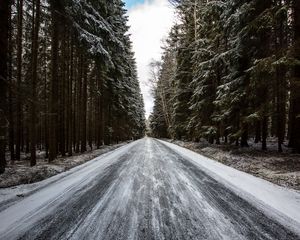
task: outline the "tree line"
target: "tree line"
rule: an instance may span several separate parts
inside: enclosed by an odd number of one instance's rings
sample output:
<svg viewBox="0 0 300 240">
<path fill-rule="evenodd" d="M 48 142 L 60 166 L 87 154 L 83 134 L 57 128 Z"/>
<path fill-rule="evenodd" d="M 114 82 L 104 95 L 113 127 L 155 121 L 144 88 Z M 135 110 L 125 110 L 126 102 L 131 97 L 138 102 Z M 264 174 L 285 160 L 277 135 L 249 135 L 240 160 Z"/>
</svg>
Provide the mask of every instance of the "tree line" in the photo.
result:
<svg viewBox="0 0 300 240">
<path fill-rule="evenodd" d="M 172 29 L 165 45 L 165 50 L 161 62 L 155 63 L 153 71 L 157 74 L 158 78 L 154 91 L 155 105 L 150 121 L 153 135 L 157 137 L 166 137 L 196 141 L 204 137 L 211 143 L 225 142 L 244 147 L 248 145 L 249 138 L 254 138 L 256 143 L 261 142 L 263 150 L 267 149 L 267 138 L 271 136 L 278 138 L 278 151 L 282 152 L 282 146 L 284 142 L 296 152 L 300 153 L 300 0 L 226 0 L 209 1 L 199 0 L 172 0 L 177 10 L 178 21 Z"/>
<path fill-rule="evenodd" d="M 137 77 L 136 65 L 128 33 L 127 19 L 124 4 L 121 0 L 106 1 L 102 0 L 81 1 L 69 0 L 51 0 L 47 1 L 35 0 L 30 1 L 24 0 L 9 1 L 1 0 L 0 7 L 0 173 L 4 172 L 7 158 L 13 162 L 21 159 L 21 153 L 30 153 L 30 165 L 34 166 L 36 162 L 36 154 L 37 150 L 45 151 L 46 157 L 51 162 L 59 155 L 63 156 L 86 151 L 87 147 L 92 148 L 121 141 L 138 138 L 144 135 L 145 127 L 143 101 Z"/>
</svg>

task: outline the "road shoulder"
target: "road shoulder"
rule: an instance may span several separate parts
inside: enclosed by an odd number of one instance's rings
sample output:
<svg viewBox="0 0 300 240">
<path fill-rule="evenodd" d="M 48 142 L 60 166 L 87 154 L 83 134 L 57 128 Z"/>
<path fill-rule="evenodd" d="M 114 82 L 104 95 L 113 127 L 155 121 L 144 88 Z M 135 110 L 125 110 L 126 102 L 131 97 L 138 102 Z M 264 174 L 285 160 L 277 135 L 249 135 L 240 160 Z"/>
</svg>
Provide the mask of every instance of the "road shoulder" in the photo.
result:
<svg viewBox="0 0 300 240">
<path fill-rule="evenodd" d="M 45 187 L 82 169 L 92 164 L 100 159 L 105 157 L 110 154 L 120 150 L 125 147 L 133 144 L 134 142 L 129 143 L 125 142 L 123 143 L 117 144 L 109 146 L 104 146 L 99 149 L 95 150 L 91 152 L 75 156 L 57 159 L 53 163 L 49 164 L 46 162 L 31 168 L 30 174 L 27 174 L 25 178 L 30 179 L 34 175 L 36 171 L 42 174 L 44 169 L 39 166 L 45 166 L 49 171 L 49 174 L 46 174 L 41 178 L 33 182 L 29 181 L 22 184 L 22 181 L 18 181 L 19 174 L 23 174 L 23 168 L 19 169 L 15 175 L 11 176 L 7 175 L 7 187 L 0 187 L 0 211 L 19 201 L 41 189 Z M 52 169 L 60 169 L 57 171 L 50 171 Z M 11 186 L 10 185 L 11 183 L 15 183 Z M 30 168 L 28 165 L 26 168 Z"/>
<path fill-rule="evenodd" d="M 285 188 L 249 174 L 230 167 L 209 158 L 187 149 L 166 141 L 158 140 L 159 141 L 170 148 L 174 151 L 193 162 L 196 165 L 208 174 L 224 184 L 230 189 L 240 196 L 254 205 L 267 215 L 277 220 L 282 224 L 290 229 L 300 235 L 300 192 L 298 191 Z"/>
</svg>

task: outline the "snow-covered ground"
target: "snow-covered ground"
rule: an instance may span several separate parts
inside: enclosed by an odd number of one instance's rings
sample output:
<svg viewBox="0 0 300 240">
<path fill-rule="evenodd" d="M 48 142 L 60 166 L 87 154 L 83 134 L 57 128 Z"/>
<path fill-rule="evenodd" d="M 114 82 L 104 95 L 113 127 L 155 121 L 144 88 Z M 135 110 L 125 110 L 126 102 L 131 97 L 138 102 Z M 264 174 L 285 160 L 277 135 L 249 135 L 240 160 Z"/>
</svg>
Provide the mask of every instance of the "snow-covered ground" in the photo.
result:
<svg viewBox="0 0 300 240">
<path fill-rule="evenodd" d="M 278 153 L 276 139 L 268 139 L 268 151 L 261 151 L 261 143 L 257 144 L 251 141 L 249 141 L 250 148 L 242 148 L 229 145 L 222 145 L 210 144 L 206 141 L 204 139 L 199 142 L 191 142 L 175 140 L 170 140 L 166 139 L 166 140 L 182 147 L 184 147 L 220 162 L 226 165 L 259 177 L 284 187 L 288 187 L 296 190 L 300 190 L 300 154 L 291 154 L 289 149 L 283 145 L 283 153 Z"/>
<path fill-rule="evenodd" d="M 14 165 L 9 162 L 5 173 L 0 175 L 0 188 L 13 187 L 21 184 L 25 184 L 34 183 L 45 179 L 55 175 L 63 172 L 97 157 L 98 156 L 104 153 L 111 151 L 128 143 L 129 142 L 126 142 L 113 145 L 106 145 L 102 146 L 98 149 L 94 149 L 93 151 L 88 151 L 84 153 L 79 154 L 75 154 L 69 157 L 60 157 L 56 159 L 52 162 L 48 164 L 48 159 L 45 158 L 45 152 L 37 152 L 37 165 L 33 167 L 29 166 L 29 160 L 30 155 L 26 156 L 25 154 L 22 154 L 22 161 L 15 161 Z"/>
<path fill-rule="evenodd" d="M 300 233 L 300 192 L 298 191 L 285 188 L 249 174 L 230 167 L 208 158 L 193 151 L 165 141 L 160 141 L 162 142 L 173 150 L 197 164 L 200 168 L 213 177 L 224 184 L 240 196 L 248 200 L 268 215 L 277 219 L 283 224 L 288 226 Z"/>
</svg>

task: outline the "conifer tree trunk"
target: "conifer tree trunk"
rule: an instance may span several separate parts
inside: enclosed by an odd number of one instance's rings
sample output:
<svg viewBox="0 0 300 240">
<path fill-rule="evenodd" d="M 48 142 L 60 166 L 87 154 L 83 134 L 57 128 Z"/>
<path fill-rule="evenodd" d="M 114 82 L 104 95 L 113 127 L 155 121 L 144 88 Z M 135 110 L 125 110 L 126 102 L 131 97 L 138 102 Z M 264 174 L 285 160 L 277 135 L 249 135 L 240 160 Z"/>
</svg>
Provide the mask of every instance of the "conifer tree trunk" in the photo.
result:
<svg viewBox="0 0 300 240">
<path fill-rule="evenodd" d="M 276 102 L 276 112 L 275 110 L 276 116 L 277 121 L 276 128 L 277 126 L 276 133 L 278 140 L 278 151 L 282 153 L 282 145 L 284 141 L 285 136 L 286 114 L 286 103 L 287 99 L 286 96 L 287 86 L 286 71 L 286 67 L 282 65 L 278 65 L 276 68 L 276 74 L 275 91 L 277 101 Z M 282 51 L 287 48 L 287 38 L 286 33 L 284 30 L 286 22 L 285 18 L 281 17 L 276 23 L 275 34 L 275 43 L 277 59 L 280 59 Z M 277 0 L 278 7 L 282 8 L 282 0 Z"/>
<path fill-rule="evenodd" d="M 74 84 L 72 84 L 72 90 L 73 94 L 72 99 L 73 110 L 72 115 L 72 145 L 75 153 L 76 151 L 76 145 L 77 131 L 76 133 L 77 121 L 76 115 L 77 113 L 76 109 L 77 103 L 77 87 L 78 83 L 77 78 L 78 73 L 77 69 L 78 63 L 77 50 L 74 44 L 74 48 L 73 65 L 73 80 Z"/>
<path fill-rule="evenodd" d="M 66 62 L 67 62 L 66 55 L 66 39 L 65 28 L 62 32 L 62 38 L 61 36 L 62 45 L 60 61 L 61 71 L 59 89 L 60 94 L 59 95 L 59 117 L 59 151 L 63 157 L 64 156 L 65 156 L 66 151 L 65 142 L 66 144 L 65 133 L 65 120 L 66 116 L 65 112 L 66 104 L 66 67 L 67 69 Z"/>
<path fill-rule="evenodd" d="M 95 128 L 96 134 L 95 132 L 96 144 L 96 148 L 99 149 L 101 144 L 100 141 L 100 131 L 101 126 L 100 117 L 100 109 L 99 104 L 100 106 L 100 98 L 97 93 L 96 96 L 94 100 L 94 108 Z M 97 88 L 99 87 L 99 83 L 97 78 Z"/>
<path fill-rule="evenodd" d="M 68 86 L 68 113 L 67 117 L 68 127 L 68 156 L 72 156 L 72 146 L 73 136 L 72 132 L 73 128 L 72 129 L 73 123 L 72 119 L 73 119 L 72 115 L 73 101 L 72 102 L 73 96 L 72 91 L 73 73 L 73 47 L 72 38 L 69 39 L 70 43 L 70 70 Z"/>
<path fill-rule="evenodd" d="M 38 46 L 40 19 L 40 0 L 35 0 L 35 8 L 33 16 L 34 20 L 33 32 L 32 51 L 32 67 L 31 92 L 32 90 L 31 99 L 31 111 L 30 130 L 30 134 L 31 140 L 30 138 L 31 150 L 31 156 L 30 165 L 32 166 L 36 165 L 36 137 L 37 139 L 36 132 L 36 101 L 37 103 L 36 95 L 37 73 L 37 68 L 38 50 Z"/>
<path fill-rule="evenodd" d="M 17 116 L 16 123 L 16 160 L 20 160 L 21 142 L 22 141 L 21 136 L 23 131 L 22 122 L 22 100 L 21 96 L 22 66 L 22 42 L 23 36 L 22 38 L 23 26 L 23 0 L 18 0 L 17 5 L 18 16 L 17 25 L 17 107 L 16 112 Z"/>
<path fill-rule="evenodd" d="M 71 70 L 70 63 L 70 35 L 68 31 L 67 31 L 65 39 L 66 43 L 66 47 L 65 60 L 66 67 L 65 86 L 65 104 L 66 102 L 65 111 L 65 133 L 64 131 L 65 139 L 65 150 L 68 154 L 69 152 L 69 122 L 70 110 L 72 106 L 70 103 L 70 68 Z"/>
<path fill-rule="evenodd" d="M 59 41 L 58 37 L 59 33 L 59 17 L 60 19 L 59 10 L 59 0 L 50 0 L 51 16 L 52 25 L 51 40 L 51 90 L 50 109 L 50 113 L 49 136 L 49 162 L 53 161 L 57 155 L 57 131 L 58 109 L 58 99 L 57 101 L 58 95 L 58 53 Z"/>
<path fill-rule="evenodd" d="M 8 101 L 9 113 L 8 111 L 9 119 L 9 146 L 11 163 L 14 164 L 15 157 L 14 142 L 14 128 L 15 128 L 14 124 L 15 120 L 14 118 L 13 97 L 13 91 L 12 93 L 13 88 L 12 83 L 13 85 L 12 77 L 12 73 L 13 67 L 12 60 L 13 44 L 12 39 L 13 33 L 12 24 L 11 5 L 9 8 L 9 31 L 8 52 L 8 92 L 9 90 L 8 97 Z"/>
<path fill-rule="evenodd" d="M 95 79 L 95 75 L 96 68 L 94 64 L 93 67 L 93 74 L 89 77 L 89 81 L 88 86 L 89 86 L 88 91 L 88 126 L 87 124 L 88 130 L 87 129 L 88 135 L 88 143 L 91 151 L 92 149 L 93 151 L 93 143 L 95 139 L 94 137 L 96 128 L 95 129 L 94 113 L 93 115 L 94 107 L 94 102 L 93 100 L 95 96 L 94 96 L 93 92 L 95 88 L 94 79 Z"/>
<path fill-rule="evenodd" d="M 79 49 L 78 54 L 78 62 L 77 69 L 78 67 L 77 84 L 77 90 L 76 88 L 77 93 L 77 97 L 76 102 L 77 100 L 76 109 L 76 145 L 75 152 L 78 153 L 80 152 L 81 133 L 81 112 L 82 94 L 82 86 L 83 60 L 82 54 Z"/>
<path fill-rule="evenodd" d="M 267 144 L 268 128 L 268 117 L 264 116 L 262 122 L 262 150 L 267 150 Z"/>
<path fill-rule="evenodd" d="M 95 111 L 97 114 L 95 118 L 96 123 L 95 123 L 97 126 L 97 134 L 96 132 L 97 140 L 97 148 L 98 148 L 103 145 L 104 141 L 104 130 L 105 126 L 104 111 L 104 106 L 103 102 L 104 102 L 105 91 L 103 81 L 104 83 L 103 75 L 102 77 L 101 71 L 98 67 L 97 69 L 97 75 L 96 82 L 98 91 L 102 92 L 101 93 L 100 95 L 98 94 L 96 95 L 96 99 L 95 106 L 96 110 Z"/>
<path fill-rule="evenodd" d="M 44 74 L 44 94 L 43 98 L 44 102 L 44 132 L 45 150 L 45 158 L 48 158 L 49 156 L 49 126 L 48 128 L 49 119 L 48 121 L 49 116 L 48 112 L 49 110 L 47 92 L 47 68 L 45 68 L 44 71 L 43 76 Z M 44 64 L 45 64 L 47 60 L 45 56 Z M 46 55 L 46 47 L 45 45 L 45 50 L 44 54 Z"/>
<path fill-rule="evenodd" d="M 256 121 L 255 126 L 255 143 L 257 143 L 261 141 L 261 121 Z"/>
<path fill-rule="evenodd" d="M 86 131 L 86 126 L 87 108 L 87 69 L 87 64 L 85 63 L 83 63 L 83 76 L 82 95 L 82 102 L 81 119 L 82 123 L 81 124 L 82 128 L 81 135 L 81 151 L 82 153 L 86 151 L 86 140 L 87 136 Z"/>
<path fill-rule="evenodd" d="M 249 147 L 248 142 L 248 124 L 243 124 L 242 130 L 241 143 L 240 142 L 241 146 L 242 147 Z"/>
<path fill-rule="evenodd" d="M 277 130 L 276 128 L 278 143 L 278 151 L 282 153 L 282 145 L 284 140 L 285 126 L 285 113 L 286 115 L 285 108 L 285 99 L 283 91 L 284 91 L 282 84 L 284 84 L 281 82 L 285 81 L 283 67 L 277 67 L 276 72 L 276 94 L 277 96 L 276 111 L 277 125 L 276 123 Z"/>
<path fill-rule="evenodd" d="M 7 86 L 7 66 L 8 46 L 8 42 L 9 20 L 9 15 L 10 1 L 0 0 L 0 47 L 0 104 L 0 174 L 4 173 L 6 165 L 5 151 L 6 149 L 6 128 L 7 124 L 6 113 L 6 108 Z"/>
</svg>

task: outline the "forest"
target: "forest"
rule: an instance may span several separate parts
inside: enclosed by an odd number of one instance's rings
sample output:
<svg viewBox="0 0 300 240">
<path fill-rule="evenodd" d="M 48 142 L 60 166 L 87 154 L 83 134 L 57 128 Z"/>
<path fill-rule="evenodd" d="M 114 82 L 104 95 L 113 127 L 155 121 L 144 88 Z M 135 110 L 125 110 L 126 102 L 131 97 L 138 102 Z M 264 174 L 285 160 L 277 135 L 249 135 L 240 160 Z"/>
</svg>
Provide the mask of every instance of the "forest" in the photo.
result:
<svg viewBox="0 0 300 240">
<path fill-rule="evenodd" d="M 0 173 L 4 172 L 8 160 L 12 162 L 20 160 L 22 154 L 30 154 L 30 165 L 34 166 L 36 162 L 36 150 L 45 151 L 47 159 L 51 162 L 58 156 L 70 156 L 74 153 L 84 152 L 88 149 L 97 148 L 104 144 L 109 144 L 143 137 L 145 129 L 145 122 L 143 101 L 137 77 L 136 63 L 128 33 L 127 18 L 124 3 L 120 0 L 92 0 L 88 1 L 64 0 L 18 0 L 14 1 L 0 0 L 0 7 Z"/>
<path fill-rule="evenodd" d="M 171 31 L 164 47 L 164 53 L 161 61 L 151 63 L 152 78 L 156 85 L 153 90 L 155 98 L 155 106 L 150 121 L 153 136 L 162 138 L 171 138 L 181 140 L 198 141 L 202 138 L 211 143 L 226 143 L 247 148 L 250 139 L 257 143 L 261 143 L 262 150 L 267 150 L 269 137 L 277 139 L 278 151 L 281 152 L 283 145 L 290 147 L 292 152 L 300 153 L 300 0 L 221 0 L 217 1 L 191 0 L 180 1 L 171 0 L 176 7 L 178 21 Z"/>
<path fill-rule="evenodd" d="M 33 240 L 76 240 L 86 239 L 109 240 L 173 240 L 201 240 L 300 240 L 300 0 L 0 0 L 0 240 L 28 239 Z"/>
</svg>

